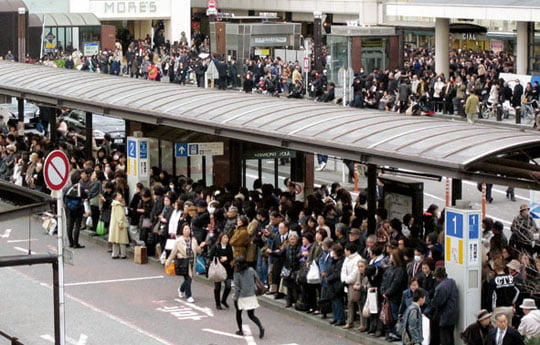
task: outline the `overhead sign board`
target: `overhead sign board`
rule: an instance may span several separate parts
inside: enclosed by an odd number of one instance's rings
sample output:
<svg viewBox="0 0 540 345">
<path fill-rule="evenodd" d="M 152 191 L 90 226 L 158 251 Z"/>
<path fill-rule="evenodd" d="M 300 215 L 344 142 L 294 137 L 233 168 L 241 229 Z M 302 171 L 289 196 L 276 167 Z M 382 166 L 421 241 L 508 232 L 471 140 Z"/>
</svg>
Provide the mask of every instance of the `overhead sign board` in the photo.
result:
<svg viewBox="0 0 540 345">
<path fill-rule="evenodd" d="M 224 154 L 224 146 L 223 142 L 205 142 L 201 143 L 175 143 L 175 157 L 184 157 L 191 156 L 189 157 L 198 156 L 219 156 Z"/>
<path fill-rule="evenodd" d="M 124 20 L 130 18 L 158 19 L 171 18 L 171 0 L 140 0 L 136 1 L 120 0 L 89 0 L 89 12 L 94 13 L 99 19 L 120 19 Z"/>
<path fill-rule="evenodd" d="M 296 152 L 288 150 L 266 150 L 264 151 L 248 151 L 243 153 L 242 156 L 243 159 L 269 159 L 290 158 L 296 158 Z"/>
</svg>

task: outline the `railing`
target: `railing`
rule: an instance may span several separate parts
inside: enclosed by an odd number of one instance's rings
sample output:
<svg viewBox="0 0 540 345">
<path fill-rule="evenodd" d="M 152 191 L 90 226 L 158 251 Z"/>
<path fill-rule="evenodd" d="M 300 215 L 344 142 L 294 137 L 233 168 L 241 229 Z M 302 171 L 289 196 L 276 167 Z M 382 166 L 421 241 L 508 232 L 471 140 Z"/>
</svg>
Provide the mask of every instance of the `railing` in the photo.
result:
<svg viewBox="0 0 540 345">
<path fill-rule="evenodd" d="M 18 342 L 18 338 L 9 336 L 9 335 L 1 331 L 0 332 L 0 336 L 1 336 L 11 341 L 11 345 L 25 345 L 19 341 Z"/>
</svg>

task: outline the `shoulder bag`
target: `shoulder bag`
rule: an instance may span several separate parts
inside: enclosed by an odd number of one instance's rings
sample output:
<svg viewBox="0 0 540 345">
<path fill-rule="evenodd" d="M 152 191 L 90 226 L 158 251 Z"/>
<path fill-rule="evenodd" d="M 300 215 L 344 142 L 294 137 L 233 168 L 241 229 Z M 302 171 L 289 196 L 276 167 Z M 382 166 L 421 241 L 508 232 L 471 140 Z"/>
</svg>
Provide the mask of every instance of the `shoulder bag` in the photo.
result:
<svg viewBox="0 0 540 345">
<path fill-rule="evenodd" d="M 185 276 L 189 274 L 189 258 L 175 258 L 175 265 L 176 275 L 178 275 Z"/>
<path fill-rule="evenodd" d="M 208 273 L 208 278 L 210 281 L 217 282 L 222 282 L 226 280 L 227 278 L 227 272 L 225 268 L 222 264 L 218 259 L 216 256 L 212 261 L 209 266 Z"/>
</svg>

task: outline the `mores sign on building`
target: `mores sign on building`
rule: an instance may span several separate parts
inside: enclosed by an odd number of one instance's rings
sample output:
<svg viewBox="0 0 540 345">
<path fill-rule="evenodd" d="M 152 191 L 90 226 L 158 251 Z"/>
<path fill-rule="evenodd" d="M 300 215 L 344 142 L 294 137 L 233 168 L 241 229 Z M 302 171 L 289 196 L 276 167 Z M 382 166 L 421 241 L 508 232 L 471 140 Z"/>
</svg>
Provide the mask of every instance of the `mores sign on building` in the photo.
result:
<svg viewBox="0 0 540 345">
<path fill-rule="evenodd" d="M 125 19 L 136 18 L 147 19 L 151 18 L 156 19 L 158 18 L 163 19 L 171 17 L 171 11 L 170 0 L 89 0 L 89 8 L 90 12 L 95 14 L 99 19 Z"/>
</svg>

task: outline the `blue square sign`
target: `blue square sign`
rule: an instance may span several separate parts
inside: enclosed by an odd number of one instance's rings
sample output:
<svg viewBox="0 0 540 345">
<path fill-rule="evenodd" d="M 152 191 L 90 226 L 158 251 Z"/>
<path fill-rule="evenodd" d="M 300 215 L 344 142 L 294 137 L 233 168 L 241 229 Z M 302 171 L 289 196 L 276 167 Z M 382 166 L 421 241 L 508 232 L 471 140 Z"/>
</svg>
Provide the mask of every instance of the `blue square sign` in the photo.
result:
<svg viewBox="0 0 540 345">
<path fill-rule="evenodd" d="M 188 152 L 187 143 L 176 143 L 175 146 L 175 157 L 186 157 L 188 156 Z"/>
<path fill-rule="evenodd" d="M 447 210 L 446 215 L 446 235 L 458 238 L 463 240 L 463 214 L 452 211 Z"/>
<path fill-rule="evenodd" d="M 134 140 L 128 140 L 127 150 L 128 158 L 136 158 L 137 148 L 136 141 Z"/>
<path fill-rule="evenodd" d="M 473 214 L 469 215 L 469 239 L 478 239 L 479 237 L 479 223 L 480 215 L 478 214 Z"/>
<path fill-rule="evenodd" d="M 140 144 L 140 154 L 139 158 L 142 159 L 147 159 L 148 157 L 148 142 L 146 141 L 141 141 Z"/>
</svg>

